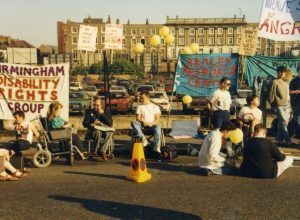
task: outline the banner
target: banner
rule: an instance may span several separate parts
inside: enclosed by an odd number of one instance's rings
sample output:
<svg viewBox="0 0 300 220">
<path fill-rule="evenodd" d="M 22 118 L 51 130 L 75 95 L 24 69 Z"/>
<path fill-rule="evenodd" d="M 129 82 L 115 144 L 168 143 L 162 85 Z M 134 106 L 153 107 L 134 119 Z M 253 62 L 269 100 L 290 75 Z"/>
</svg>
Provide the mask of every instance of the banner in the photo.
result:
<svg viewBox="0 0 300 220">
<path fill-rule="evenodd" d="M 96 50 L 96 41 L 98 29 L 97 27 L 90 26 L 84 25 L 80 25 L 78 43 L 78 50 L 83 50 L 93 52 Z"/>
<path fill-rule="evenodd" d="M 259 24 L 259 29 L 258 36 L 273 40 L 280 41 L 296 41 L 300 39 L 300 27 L 295 23 L 300 21 L 300 0 L 264 0 L 262 9 L 261 18 Z"/>
<path fill-rule="evenodd" d="M 268 78 L 266 77 L 271 76 L 277 79 L 277 67 L 281 66 L 285 66 L 286 68 L 291 69 L 294 75 L 298 75 L 296 70 L 298 65 L 300 65 L 300 57 L 292 58 L 293 57 L 288 58 L 274 57 L 258 56 L 254 56 L 252 57 L 246 57 L 245 76 L 246 81 L 249 86 L 252 86 L 253 84 L 254 79 L 256 76 L 260 76 L 264 78 Z"/>
<path fill-rule="evenodd" d="M 104 49 L 111 49 L 118 50 L 122 50 L 122 46 L 123 30 L 123 25 L 117 24 L 106 24 L 105 27 L 105 38 Z"/>
<path fill-rule="evenodd" d="M 241 41 L 240 45 L 239 52 L 240 55 L 249 56 L 254 56 L 256 52 L 257 42 L 257 37 L 258 29 L 253 27 L 245 27 L 247 28 L 243 28 L 242 33 Z"/>
<path fill-rule="evenodd" d="M 46 116 L 50 103 L 58 101 L 63 104 L 62 114 L 61 117 L 68 121 L 69 105 L 69 64 L 60 64 L 40 66 L 21 65 L 4 63 L 0 63 L 0 119 L 10 120 L 13 119 L 12 112 L 19 110 L 24 111 L 26 116 L 26 120 L 31 120 L 40 115 Z"/>
<path fill-rule="evenodd" d="M 180 55 L 177 66 L 174 85 L 174 91 L 178 94 L 188 95 L 195 96 L 210 96 L 212 92 L 216 90 L 219 86 L 219 82 L 221 78 L 226 77 L 231 78 L 231 92 L 236 92 L 237 88 L 238 59 L 239 58 L 238 54 L 197 54 L 193 55 Z"/>
</svg>

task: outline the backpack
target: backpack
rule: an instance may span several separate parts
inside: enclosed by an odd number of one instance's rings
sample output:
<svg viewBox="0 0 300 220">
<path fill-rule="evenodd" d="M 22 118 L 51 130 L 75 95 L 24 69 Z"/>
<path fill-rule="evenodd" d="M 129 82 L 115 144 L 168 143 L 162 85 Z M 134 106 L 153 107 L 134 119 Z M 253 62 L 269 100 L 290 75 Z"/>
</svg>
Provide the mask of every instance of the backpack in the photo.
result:
<svg viewBox="0 0 300 220">
<path fill-rule="evenodd" d="M 176 147 L 173 145 L 169 144 L 163 147 L 161 147 L 161 151 L 160 158 L 163 160 L 171 160 L 177 157 L 178 156 L 177 153 Z"/>
</svg>

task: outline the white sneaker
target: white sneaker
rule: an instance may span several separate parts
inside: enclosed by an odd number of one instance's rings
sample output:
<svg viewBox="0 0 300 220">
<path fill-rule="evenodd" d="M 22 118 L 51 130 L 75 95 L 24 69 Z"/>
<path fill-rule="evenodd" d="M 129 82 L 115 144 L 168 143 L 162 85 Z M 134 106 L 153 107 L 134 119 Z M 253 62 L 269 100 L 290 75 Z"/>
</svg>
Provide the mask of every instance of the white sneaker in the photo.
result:
<svg viewBox="0 0 300 220">
<path fill-rule="evenodd" d="M 154 147 L 153 150 L 159 153 L 161 153 L 160 147 L 156 146 L 158 147 Z"/>
<path fill-rule="evenodd" d="M 142 139 L 142 143 L 145 148 L 148 144 L 148 142 L 146 138 L 145 137 Z"/>
</svg>

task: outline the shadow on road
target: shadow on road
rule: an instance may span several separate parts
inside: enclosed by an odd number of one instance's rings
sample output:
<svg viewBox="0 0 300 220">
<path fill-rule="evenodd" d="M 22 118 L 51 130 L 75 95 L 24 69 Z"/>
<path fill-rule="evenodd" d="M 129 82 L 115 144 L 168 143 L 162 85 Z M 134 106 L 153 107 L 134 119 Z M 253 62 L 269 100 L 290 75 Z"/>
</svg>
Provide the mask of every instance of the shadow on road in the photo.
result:
<svg viewBox="0 0 300 220">
<path fill-rule="evenodd" d="M 67 171 L 64 173 L 71 174 L 84 175 L 89 176 L 102 177 L 114 179 L 120 179 L 124 180 L 125 178 L 125 176 L 119 175 L 111 175 L 107 174 L 95 173 L 77 172 L 73 171 Z"/>
<path fill-rule="evenodd" d="M 50 195 L 49 198 L 52 199 L 66 202 L 71 203 L 78 203 L 82 205 L 86 209 L 90 211 L 94 212 L 114 218 L 129 219 L 193 219 L 197 220 L 202 219 L 201 217 L 191 214 L 170 210 L 158 208 L 150 207 L 139 205 L 128 204 L 116 202 L 102 200 L 88 199 L 72 197 L 68 196 L 56 195 Z"/>
</svg>

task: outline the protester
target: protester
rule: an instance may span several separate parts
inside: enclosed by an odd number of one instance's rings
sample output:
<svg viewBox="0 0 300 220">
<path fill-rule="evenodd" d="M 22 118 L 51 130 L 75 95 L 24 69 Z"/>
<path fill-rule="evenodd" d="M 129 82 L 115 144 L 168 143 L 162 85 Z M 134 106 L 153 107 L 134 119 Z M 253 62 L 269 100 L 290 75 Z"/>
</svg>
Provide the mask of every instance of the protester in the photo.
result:
<svg viewBox="0 0 300 220">
<path fill-rule="evenodd" d="M 103 110 L 101 99 L 96 99 L 93 104 L 93 109 L 89 109 L 86 113 L 84 117 L 83 124 L 84 127 L 88 129 L 86 135 L 86 139 L 93 139 L 94 141 L 95 149 L 95 153 L 100 155 L 103 160 L 107 160 L 106 153 L 110 144 L 111 144 L 114 132 L 112 131 L 114 130 L 108 130 L 102 129 L 101 131 L 101 127 L 111 127 L 112 125 L 112 119 L 110 113 L 106 111 Z M 96 127 L 100 125 L 100 129 Z M 100 150 L 101 143 L 102 145 L 101 149 Z"/>
<path fill-rule="evenodd" d="M 291 106 L 293 113 L 293 121 L 296 125 L 296 129 L 299 133 L 298 135 L 300 136 L 300 65 L 297 68 L 298 77 L 297 75 L 290 83 L 290 87 L 289 85 L 290 92 Z"/>
<path fill-rule="evenodd" d="M 287 79 L 286 68 L 281 66 L 277 70 L 278 74 L 278 78 L 273 81 L 271 89 L 269 96 L 269 101 L 271 105 L 275 107 L 275 109 L 278 121 L 278 127 L 276 139 L 277 140 L 279 144 L 283 144 L 290 145 L 291 143 L 291 138 L 288 132 L 289 114 L 288 115 L 289 95 L 289 90 L 287 82 L 286 83 Z"/>
<path fill-rule="evenodd" d="M 9 161 L 13 151 L 10 151 L 6 149 L 0 149 L 0 157 L 3 158 L 4 161 L 3 162 L 4 170 L 1 170 L 0 175 L 0 182 L 3 181 L 15 181 L 19 179 L 17 178 L 22 178 L 27 176 L 27 174 L 19 171 L 14 167 L 13 167 Z M 5 171 L 9 171 L 10 174 L 9 174 Z"/>
<path fill-rule="evenodd" d="M 225 165 L 226 158 L 225 160 L 225 155 L 221 154 L 220 155 L 220 151 L 222 146 L 222 139 L 226 139 L 229 138 L 229 133 L 237 128 L 235 126 L 232 122 L 226 121 L 225 120 L 219 129 L 214 130 L 207 135 L 201 147 L 198 158 L 199 167 L 201 168 L 205 175 L 215 174 L 220 175 L 230 175 L 234 174 L 236 170 L 234 166 Z"/>
<path fill-rule="evenodd" d="M 256 95 L 252 95 L 246 98 L 247 104 L 247 106 L 242 107 L 238 115 L 238 119 L 241 121 L 242 125 L 242 129 L 244 133 L 244 140 L 246 140 L 249 138 L 247 137 L 252 137 L 254 130 L 254 126 L 257 124 L 261 123 L 262 119 L 262 111 L 257 107 L 260 105 L 260 101 L 258 96 Z"/>
<path fill-rule="evenodd" d="M 291 166 L 293 162 L 293 158 L 285 155 L 280 152 L 276 145 L 266 138 L 267 128 L 261 124 L 255 125 L 255 131 L 254 138 L 249 140 L 246 145 L 243 151 L 243 159 L 242 163 L 240 167 L 240 172 L 242 176 L 258 178 L 275 178 L 280 176 L 287 168 Z"/>
<path fill-rule="evenodd" d="M 65 121 L 60 115 L 63 107 L 61 103 L 57 102 L 55 102 L 50 104 L 49 109 L 47 114 L 47 118 L 49 125 L 49 130 L 52 130 L 62 128 L 70 128 L 71 130 L 71 125 L 70 123 Z M 80 138 L 77 134 L 73 133 L 72 134 L 72 144 L 75 145 L 82 153 L 84 150 Z"/>
<path fill-rule="evenodd" d="M 159 153 L 160 153 L 160 148 L 161 142 L 160 144 L 161 136 L 161 129 L 160 125 L 159 125 L 161 112 L 159 107 L 151 102 L 150 97 L 149 91 L 142 91 L 140 94 L 140 98 L 142 102 L 142 105 L 139 105 L 136 110 L 136 120 L 135 120 L 131 122 L 131 126 L 133 130 L 133 135 L 137 137 L 142 139 L 142 142 L 144 147 L 148 145 L 148 142 L 142 130 L 143 128 L 147 128 L 152 130 L 154 135 L 153 148 L 153 150 Z"/>
<path fill-rule="evenodd" d="M 21 155 L 21 151 L 28 150 L 30 147 L 32 143 L 33 139 L 33 135 L 34 135 L 38 138 L 40 138 L 39 132 L 37 130 L 34 125 L 30 122 L 25 120 L 25 115 L 23 111 L 17 111 L 13 113 L 14 119 L 15 117 L 14 129 L 16 133 L 16 139 L 13 144 L 12 148 L 16 153 L 16 155 Z"/>
<path fill-rule="evenodd" d="M 213 129 L 215 129 L 220 128 L 223 122 L 225 121 L 229 121 L 230 119 L 230 113 L 231 97 L 229 91 L 228 91 L 231 85 L 231 82 L 229 78 L 225 77 L 220 80 L 220 87 L 214 92 L 212 94 L 208 99 L 208 107 L 212 112 L 212 119 Z"/>
</svg>

